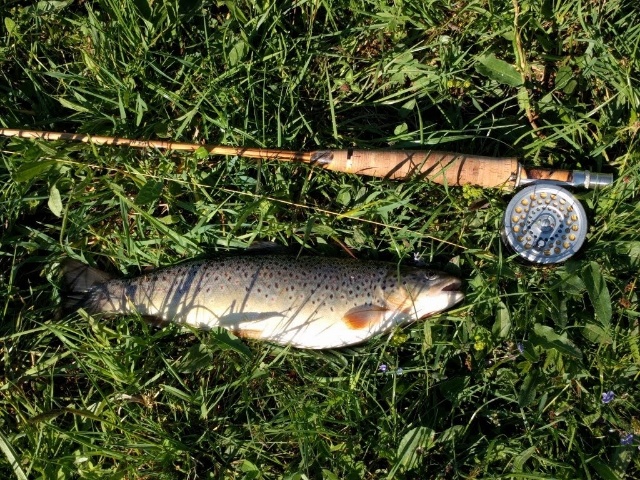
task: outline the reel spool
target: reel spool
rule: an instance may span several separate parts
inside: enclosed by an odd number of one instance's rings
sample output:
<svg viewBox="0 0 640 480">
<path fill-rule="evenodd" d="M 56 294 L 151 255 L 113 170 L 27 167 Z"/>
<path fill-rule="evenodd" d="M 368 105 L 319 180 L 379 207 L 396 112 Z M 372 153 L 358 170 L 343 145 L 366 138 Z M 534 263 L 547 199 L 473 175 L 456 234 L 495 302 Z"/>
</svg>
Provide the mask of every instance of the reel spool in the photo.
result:
<svg viewBox="0 0 640 480">
<path fill-rule="evenodd" d="M 552 264 L 565 261 L 576 253 L 585 241 L 588 228 L 586 213 L 579 201 L 567 190 L 552 183 L 540 182 L 528 186 L 519 191 L 509 203 L 504 216 L 501 234 L 504 243 L 519 255 L 531 262 L 541 264 Z"/>
</svg>

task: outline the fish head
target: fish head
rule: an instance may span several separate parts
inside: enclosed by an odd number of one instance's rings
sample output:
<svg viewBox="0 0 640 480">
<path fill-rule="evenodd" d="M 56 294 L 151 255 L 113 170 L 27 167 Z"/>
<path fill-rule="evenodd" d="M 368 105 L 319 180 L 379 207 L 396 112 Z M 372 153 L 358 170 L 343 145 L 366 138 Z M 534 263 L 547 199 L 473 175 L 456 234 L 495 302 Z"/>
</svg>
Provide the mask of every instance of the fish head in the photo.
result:
<svg viewBox="0 0 640 480">
<path fill-rule="evenodd" d="M 389 307 L 405 312 L 415 319 L 419 319 L 446 310 L 464 299 L 464 294 L 460 291 L 461 281 L 456 277 L 446 273 L 438 271 L 414 268 L 406 268 L 389 274 L 387 285 L 395 285 L 386 293 L 385 300 Z"/>
</svg>

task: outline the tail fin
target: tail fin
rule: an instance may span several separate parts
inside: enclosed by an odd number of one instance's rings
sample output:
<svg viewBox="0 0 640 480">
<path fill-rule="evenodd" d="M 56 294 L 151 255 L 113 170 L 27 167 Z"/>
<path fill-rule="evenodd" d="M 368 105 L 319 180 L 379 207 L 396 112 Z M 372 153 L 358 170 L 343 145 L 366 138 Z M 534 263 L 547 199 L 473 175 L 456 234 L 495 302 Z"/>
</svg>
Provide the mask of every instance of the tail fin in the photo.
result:
<svg viewBox="0 0 640 480">
<path fill-rule="evenodd" d="M 81 307 L 86 308 L 90 306 L 89 299 L 89 291 L 95 286 L 106 282 L 112 278 L 110 275 L 95 268 L 89 266 L 79 261 L 71 259 L 65 259 L 61 265 L 63 291 L 65 299 L 62 306 L 64 311 L 71 311 L 76 310 Z"/>
</svg>

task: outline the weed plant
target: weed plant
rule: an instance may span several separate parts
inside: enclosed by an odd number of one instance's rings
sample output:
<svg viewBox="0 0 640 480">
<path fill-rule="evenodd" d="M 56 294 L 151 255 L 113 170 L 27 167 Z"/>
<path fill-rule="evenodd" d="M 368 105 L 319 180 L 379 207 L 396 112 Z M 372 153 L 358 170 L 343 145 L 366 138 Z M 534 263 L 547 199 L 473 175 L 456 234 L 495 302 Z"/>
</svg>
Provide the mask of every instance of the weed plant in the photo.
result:
<svg viewBox="0 0 640 480">
<path fill-rule="evenodd" d="M 532 166 L 614 172 L 616 184 L 602 191 L 576 192 L 587 209 L 591 226 L 583 252 L 562 265 L 542 268 L 521 263 L 502 246 L 499 231 L 509 192 L 440 186 L 417 180 L 399 182 L 328 172 L 308 165 L 19 139 L 0 138 L 0 477 L 26 478 L 433 479 L 597 479 L 640 478 L 640 432 L 638 272 L 640 265 L 639 203 L 640 13 L 636 0 L 295 0 L 40 0 L 4 0 L 0 8 L 0 126 L 5 127 L 305 150 L 328 148 L 432 148 L 492 156 L 513 156 Z M 358 258 L 410 262 L 415 258 L 460 273 L 468 299 L 458 308 L 348 350 L 306 351 L 236 339 L 223 332 L 150 327 L 139 318 L 95 319 L 81 312 L 59 317 L 59 261 L 68 255 L 122 276 L 189 258 L 242 250 L 256 240 L 272 240 L 305 255 L 341 256 L 348 250 Z"/>
</svg>

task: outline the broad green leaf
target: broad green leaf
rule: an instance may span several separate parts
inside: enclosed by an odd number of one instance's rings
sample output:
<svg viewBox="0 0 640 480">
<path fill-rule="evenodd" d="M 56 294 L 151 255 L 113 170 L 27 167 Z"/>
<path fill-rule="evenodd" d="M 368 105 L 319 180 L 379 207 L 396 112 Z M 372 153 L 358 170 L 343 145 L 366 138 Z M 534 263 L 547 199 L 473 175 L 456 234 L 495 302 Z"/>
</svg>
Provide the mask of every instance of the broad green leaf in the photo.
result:
<svg viewBox="0 0 640 480">
<path fill-rule="evenodd" d="M 322 469 L 322 476 L 323 480 L 338 480 L 341 478 L 340 477 L 331 471 L 326 469 Z"/>
<path fill-rule="evenodd" d="M 399 109 L 400 115 L 403 118 L 407 116 L 414 110 L 416 105 L 416 101 L 415 98 L 413 98 L 403 104 Z"/>
<path fill-rule="evenodd" d="M 229 54 L 229 63 L 231 67 L 237 65 L 244 57 L 246 49 L 246 45 L 243 40 L 239 40 L 232 48 Z"/>
<path fill-rule="evenodd" d="M 194 153 L 196 158 L 200 160 L 205 159 L 209 156 L 209 153 L 207 149 L 203 147 L 199 147 Z"/>
<path fill-rule="evenodd" d="M 407 123 L 402 123 L 395 127 L 394 131 L 394 135 L 399 135 L 407 133 L 408 129 Z"/>
<path fill-rule="evenodd" d="M 343 190 L 338 193 L 338 194 L 336 198 L 336 201 L 342 205 L 348 205 L 351 201 L 351 196 L 348 190 Z"/>
<path fill-rule="evenodd" d="M 513 462 L 513 469 L 515 472 L 519 472 L 523 471 L 523 467 L 526 462 L 536 451 L 540 447 L 537 445 L 533 445 L 522 452 L 517 456 L 515 458 Z"/>
<path fill-rule="evenodd" d="M 135 205 L 146 205 L 150 204 L 155 201 L 159 198 L 162 192 L 163 188 L 163 183 L 155 180 L 148 180 L 143 186 L 140 190 L 134 201 Z"/>
<path fill-rule="evenodd" d="M 219 329 L 211 331 L 214 338 L 218 346 L 225 350 L 232 350 L 248 358 L 252 357 L 252 352 L 240 339 L 233 335 L 227 330 L 223 328 L 219 328 Z"/>
<path fill-rule="evenodd" d="M 150 4 L 148 0 L 133 0 L 133 2 L 141 16 L 146 19 L 150 19 L 151 15 L 151 9 Z"/>
<path fill-rule="evenodd" d="M 568 294 L 573 295 L 582 295 L 586 288 L 583 280 L 580 275 L 582 275 L 580 271 L 571 271 L 559 269 L 558 274 L 559 278 L 560 276 L 561 281 L 559 285 L 561 291 Z"/>
<path fill-rule="evenodd" d="M 524 381 L 519 393 L 518 398 L 518 403 L 520 407 L 524 407 L 532 403 L 535 399 L 539 382 L 539 374 L 535 371 L 528 374 Z"/>
<path fill-rule="evenodd" d="M 612 460 L 611 465 L 614 470 L 621 478 L 625 478 L 626 474 L 631 462 L 635 455 L 636 447 L 632 445 L 620 445 L 615 448 Z"/>
<path fill-rule="evenodd" d="M 309 478 L 306 476 L 299 472 L 293 472 L 295 473 L 290 473 L 282 477 L 282 480 L 306 480 Z"/>
<path fill-rule="evenodd" d="M 73 0 L 42 0 L 35 3 L 35 8 L 38 13 L 48 13 L 52 12 L 56 10 L 60 10 L 64 8 L 73 2 Z"/>
<path fill-rule="evenodd" d="M 582 352 L 568 339 L 566 334 L 559 335 L 550 327 L 539 324 L 534 324 L 534 335 L 537 344 L 547 349 L 554 349 L 563 354 L 576 358 L 582 358 Z"/>
<path fill-rule="evenodd" d="M 533 343 L 526 341 L 528 342 L 523 342 L 523 350 L 522 354 L 524 358 L 530 362 L 537 362 L 540 358 L 540 356 L 532 344 Z"/>
<path fill-rule="evenodd" d="M 568 324 L 569 316 L 568 308 L 567 303 L 567 296 L 560 292 L 554 291 L 550 291 L 550 297 L 552 298 L 552 302 L 549 307 L 549 312 L 556 326 L 563 328 Z"/>
<path fill-rule="evenodd" d="M 64 98 L 60 97 L 59 96 L 58 101 L 63 107 L 68 108 L 75 111 L 85 113 L 91 113 L 90 110 L 82 106 L 67 100 Z"/>
<path fill-rule="evenodd" d="M 50 192 L 48 203 L 48 206 L 51 211 L 56 217 L 60 217 L 63 209 L 63 205 L 60 193 L 56 186 L 52 185 Z"/>
<path fill-rule="evenodd" d="M 461 425 L 454 425 L 448 428 L 440 433 L 437 439 L 437 443 L 451 442 L 461 437 L 464 433 L 465 427 Z"/>
<path fill-rule="evenodd" d="M 470 381 L 468 377 L 455 377 L 442 381 L 439 386 L 441 392 L 448 400 L 452 401 L 456 401 L 461 394 L 464 390 L 468 386 Z"/>
<path fill-rule="evenodd" d="M 36 177 L 45 172 L 49 170 L 51 166 L 56 162 L 52 160 L 44 160 L 42 161 L 38 161 L 25 163 L 20 166 L 14 174 L 13 178 L 15 182 L 24 182 Z"/>
<path fill-rule="evenodd" d="M 506 338 L 510 330 L 511 326 L 511 320 L 509 311 L 507 307 L 503 302 L 499 302 L 496 313 L 496 319 L 493 326 L 492 331 L 493 335 L 499 338 Z"/>
<path fill-rule="evenodd" d="M 585 269 L 583 277 L 590 300 L 594 307 L 597 320 L 605 327 L 609 327 L 612 315 L 611 298 L 604 278 L 601 272 L 600 266 L 595 262 L 590 262 Z"/>
<path fill-rule="evenodd" d="M 573 72 L 570 66 L 562 66 L 556 71 L 555 84 L 556 89 L 564 91 L 565 94 L 570 94 L 574 91 L 578 84 L 576 80 L 573 77 Z"/>
<path fill-rule="evenodd" d="M 478 63 L 476 66 L 476 70 L 480 73 L 500 83 L 515 87 L 521 86 L 523 82 L 521 74 L 518 72 L 514 66 L 498 58 L 494 54 L 484 55 L 477 58 Z"/>
<path fill-rule="evenodd" d="M 587 323 L 582 329 L 583 336 L 589 340 L 595 343 L 605 344 L 609 344 L 613 341 L 610 333 L 606 329 L 599 325 L 592 323 Z"/>
<path fill-rule="evenodd" d="M 179 222 L 181 217 L 178 215 L 169 215 L 162 217 L 158 218 L 159 221 L 166 225 L 171 225 L 175 224 Z"/>
<path fill-rule="evenodd" d="M 640 241 L 626 241 L 628 242 L 623 242 L 616 247 L 616 253 L 628 256 L 631 267 L 640 267 Z"/>
<path fill-rule="evenodd" d="M 422 426 L 411 429 L 406 433 L 400 442 L 397 453 L 398 459 L 396 465 L 396 469 L 399 467 L 406 470 L 416 467 L 422 454 L 432 448 L 435 443 L 435 431 L 430 428 Z"/>
<path fill-rule="evenodd" d="M 240 465 L 239 469 L 243 472 L 259 472 L 259 470 L 257 466 L 248 460 L 244 459 Z"/>
<path fill-rule="evenodd" d="M 7 31 L 7 32 L 10 36 L 15 30 L 16 28 L 16 25 L 14 21 L 9 17 L 5 17 L 4 20 L 5 27 Z"/>
<path fill-rule="evenodd" d="M 597 473 L 602 480 L 620 480 L 622 479 L 608 464 L 597 459 L 592 459 L 589 464 Z"/>
<path fill-rule="evenodd" d="M 518 89 L 517 98 L 519 107 L 525 112 L 531 110 L 531 104 L 528 89 L 522 85 Z"/>
<path fill-rule="evenodd" d="M 194 372 L 211 366 L 213 361 L 213 356 L 211 351 L 202 343 L 199 343 L 192 346 L 176 365 L 177 370 L 183 373 Z"/>
</svg>

